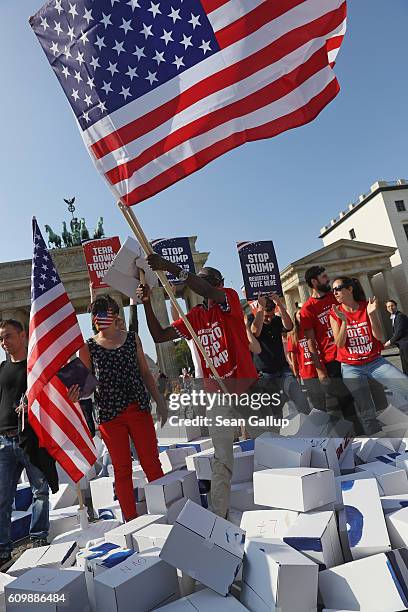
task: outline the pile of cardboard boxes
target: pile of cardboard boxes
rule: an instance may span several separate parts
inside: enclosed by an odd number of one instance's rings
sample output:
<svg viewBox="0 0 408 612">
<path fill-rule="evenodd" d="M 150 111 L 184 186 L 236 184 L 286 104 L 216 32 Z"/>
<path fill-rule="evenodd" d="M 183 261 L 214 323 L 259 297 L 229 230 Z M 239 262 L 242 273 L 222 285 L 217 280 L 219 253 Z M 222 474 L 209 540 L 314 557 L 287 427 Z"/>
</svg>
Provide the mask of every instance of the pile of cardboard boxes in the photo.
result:
<svg viewBox="0 0 408 612">
<path fill-rule="evenodd" d="M 139 517 L 125 524 L 115 494 L 112 467 L 101 473 L 96 467 L 80 484 L 92 507 L 94 520 L 85 528 L 78 523 L 78 502 L 74 486 L 67 478 L 57 494 L 50 496 L 51 520 L 50 545 L 25 551 L 0 579 L 0 610 L 42 610 L 86 612 L 145 612 L 156 609 L 165 612 L 237 612 L 247 610 L 255 612 L 344 612 L 361 610 L 367 612 L 398 612 L 408 609 L 408 439 L 402 438 L 352 439 L 347 421 L 342 421 L 339 437 L 322 437 L 317 414 L 299 420 L 300 435 L 295 437 L 265 433 L 254 441 L 241 442 L 235 446 L 231 496 L 231 510 L 227 520 L 212 514 L 209 483 L 215 457 L 210 438 L 160 444 L 160 456 L 165 476 L 149 484 L 138 462 L 133 463 L 133 484 Z M 27 482 L 19 484 L 13 514 L 13 535 L 16 540 L 28 532 L 31 498 Z"/>
</svg>

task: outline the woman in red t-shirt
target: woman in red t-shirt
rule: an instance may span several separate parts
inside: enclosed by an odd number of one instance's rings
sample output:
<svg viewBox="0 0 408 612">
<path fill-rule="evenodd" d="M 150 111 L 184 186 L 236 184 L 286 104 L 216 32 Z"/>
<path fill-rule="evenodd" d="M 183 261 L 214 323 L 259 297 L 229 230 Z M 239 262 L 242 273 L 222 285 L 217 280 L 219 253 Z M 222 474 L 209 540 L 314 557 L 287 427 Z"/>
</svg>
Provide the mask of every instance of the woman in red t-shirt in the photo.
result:
<svg viewBox="0 0 408 612">
<path fill-rule="evenodd" d="M 294 322 L 294 329 L 288 333 L 287 348 L 288 357 L 294 374 L 297 378 L 300 378 L 305 389 L 310 403 L 314 409 L 325 410 L 325 394 L 318 378 L 317 372 L 313 362 L 312 356 L 309 350 L 308 343 L 301 322 L 301 309 L 299 308 L 294 313 L 292 319 Z"/>
<path fill-rule="evenodd" d="M 381 356 L 383 337 L 379 314 L 379 305 L 375 296 L 367 300 L 359 281 L 355 278 L 339 277 L 333 282 L 332 289 L 339 305 L 334 306 L 330 314 L 330 321 L 337 349 L 337 359 L 341 362 L 343 379 L 354 398 L 359 418 L 366 434 L 370 435 L 379 431 L 380 426 L 376 419 L 376 407 L 370 389 L 368 379 L 374 379 L 393 393 L 392 402 L 394 406 L 408 408 L 408 377 Z"/>
</svg>

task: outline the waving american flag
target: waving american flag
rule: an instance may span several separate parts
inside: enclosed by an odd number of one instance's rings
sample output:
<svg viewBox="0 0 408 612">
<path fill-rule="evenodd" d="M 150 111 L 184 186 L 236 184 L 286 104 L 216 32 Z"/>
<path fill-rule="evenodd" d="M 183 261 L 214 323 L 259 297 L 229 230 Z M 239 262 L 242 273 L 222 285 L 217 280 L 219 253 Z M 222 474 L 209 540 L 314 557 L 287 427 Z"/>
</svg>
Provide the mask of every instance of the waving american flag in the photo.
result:
<svg viewBox="0 0 408 612">
<path fill-rule="evenodd" d="M 246 142 L 273 136 L 311 121 L 338 93 L 339 87 L 332 68 L 346 29 L 346 2 L 341 0 L 154 0 L 51 0 L 29 21 L 74 111 L 85 143 L 98 169 L 107 180 L 116 198 L 128 206 L 140 202 L 190 174 L 224 153 Z"/>
<path fill-rule="evenodd" d="M 45 447 L 51 456 L 62 466 L 76 483 L 96 461 L 96 450 L 79 404 L 75 404 L 69 400 L 67 388 L 55 374 L 84 343 L 75 312 L 57 272 L 35 219 L 33 219 L 33 239 L 34 245 L 32 265 L 31 304 L 27 366 L 28 372 L 28 386 L 29 422 L 38 437 L 40 446 Z"/>
</svg>

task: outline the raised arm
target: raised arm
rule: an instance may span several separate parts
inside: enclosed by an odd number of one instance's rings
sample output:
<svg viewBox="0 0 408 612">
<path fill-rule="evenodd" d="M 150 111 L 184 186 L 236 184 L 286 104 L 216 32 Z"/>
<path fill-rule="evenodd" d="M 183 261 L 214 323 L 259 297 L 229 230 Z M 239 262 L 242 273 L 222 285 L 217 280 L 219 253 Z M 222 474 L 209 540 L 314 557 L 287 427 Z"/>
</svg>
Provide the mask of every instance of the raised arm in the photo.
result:
<svg viewBox="0 0 408 612">
<path fill-rule="evenodd" d="M 140 285 L 137 291 L 137 297 L 143 301 L 148 327 L 153 339 L 155 343 L 161 343 L 174 340 L 178 338 L 178 335 L 175 329 L 171 326 L 163 328 L 157 318 L 152 308 L 150 296 L 150 288 L 146 285 Z"/>
<path fill-rule="evenodd" d="M 371 297 L 368 301 L 367 309 L 367 313 L 371 323 L 372 329 L 373 334 L 376 339 L 382 343 L 384 339 L 383 331 L 379 315 L 379 305 L 378 301 L 376 297 Z"/>
<path fill-rule="evenodd" d="M 207 299 L 210 299 L 218 303 L 224 303 L 226 298 L 224 290 L 213 286 L 204 279 L 194 274 L 189 273 L 185 281 L 186 285 L 196 293 Z M 180 274 L 182 270 L 179 266 L 156 254 L 152 254 L 147 257 L 148 265 L 155 271 L 166 271 L 176 276 Z"/>
</svg>

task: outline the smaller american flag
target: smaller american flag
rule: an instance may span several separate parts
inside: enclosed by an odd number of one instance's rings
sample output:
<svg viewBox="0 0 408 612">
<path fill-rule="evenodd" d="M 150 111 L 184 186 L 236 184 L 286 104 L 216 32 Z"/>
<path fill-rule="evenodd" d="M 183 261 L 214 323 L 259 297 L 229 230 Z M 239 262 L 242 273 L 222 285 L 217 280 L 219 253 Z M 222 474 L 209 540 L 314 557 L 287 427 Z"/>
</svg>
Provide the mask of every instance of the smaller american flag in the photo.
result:
<svg viewBox="0 0 408 612">
<path fill-rule="evenodd" d="M 45 447 L 49 453 L 64 469 L 75 482 L 79 481 L 96 461 L 96 451 L 88 428 L 79 405 L 68 400 L 68 390 L 56 375 L 59 370 L 84 343 L 75 312 L 53 263 L 37 223 L 34 217 L 33 222 L 33 236 L 34 248 L 32 264 L 31 291 L 31 304 L 28 355 L 28 387 L 29 421 L 39 439 L 40 446 Z"/>
</svg>

